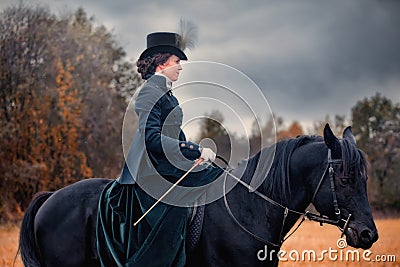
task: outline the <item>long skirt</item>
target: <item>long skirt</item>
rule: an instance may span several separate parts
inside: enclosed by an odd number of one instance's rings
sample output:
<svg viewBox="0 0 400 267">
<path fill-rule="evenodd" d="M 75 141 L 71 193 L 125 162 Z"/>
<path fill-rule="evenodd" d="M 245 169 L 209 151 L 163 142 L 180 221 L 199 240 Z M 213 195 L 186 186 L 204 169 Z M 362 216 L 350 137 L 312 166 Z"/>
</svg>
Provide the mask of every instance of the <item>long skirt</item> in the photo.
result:
<svg viewBox="0 0 400 267">
<path fill-rule="evenodd" d="M 133 224 L 155 203 L 156 199 L 147 194 L 138 184 L 119 184 L 117 180 L 109 183 L 102 192 L 99 203 L 98 220 L 96 232 L 98 252 L 102 266 L 149 267 L 184 267 L 186 262 L 185 241 L 190 208 L 169 205 L 161 202 L 134 228 Z M 185 186 L 198 186 L 212 181 L 222 173 L 221 169 L 209 167 L 205 170 L 188 176 Z"/>
<path fill-rule="evenodd" d="M 189 208 L 171 206 L 160 202 L 135 228 L 133 224 L 150 206 L 154 204 L 155 200 L 146 194 L 141 188 L 136 185 L 121 185 L 116 180 L 107 185 L 102 194 L 99 204 L 97 235 L 97 243 L 99 255 L 102 266 L 124 266 L 128 267 L 159 266 L 167 267 L 172 266 L 184 266 L 186 258 L 185 253 L 185 240 Z"/>
</svg>

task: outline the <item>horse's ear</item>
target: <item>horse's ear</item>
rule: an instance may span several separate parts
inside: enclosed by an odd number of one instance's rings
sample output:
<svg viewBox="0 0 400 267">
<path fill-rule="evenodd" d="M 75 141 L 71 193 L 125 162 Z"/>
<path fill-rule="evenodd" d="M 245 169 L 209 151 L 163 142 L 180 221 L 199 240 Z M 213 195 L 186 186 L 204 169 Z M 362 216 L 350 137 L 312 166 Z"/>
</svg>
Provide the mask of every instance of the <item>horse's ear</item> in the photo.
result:
<svg viewBox="0 0 400 267">
<path fill-rule="evenodd" d="M 343 133 L 343 139 L 345 139 L 349 141 L 355 146 L 357 146 L 355 137 L 354 136 L 352 132 L 352 130 L 351 126 L 347 126 L 349 127 L 346 127 Z"/>
<path fill-rule="evenodd" d="M 332 158 L 336 159 L 337 158 L 341 158 L 341 149 L 340 142 L 336 136 L 333 133 L 328 123 L 327 123 L 324 128 L 324 139 L 326 146 L 330 149 L 331 149 L 332 154 Z"/>
</svg>

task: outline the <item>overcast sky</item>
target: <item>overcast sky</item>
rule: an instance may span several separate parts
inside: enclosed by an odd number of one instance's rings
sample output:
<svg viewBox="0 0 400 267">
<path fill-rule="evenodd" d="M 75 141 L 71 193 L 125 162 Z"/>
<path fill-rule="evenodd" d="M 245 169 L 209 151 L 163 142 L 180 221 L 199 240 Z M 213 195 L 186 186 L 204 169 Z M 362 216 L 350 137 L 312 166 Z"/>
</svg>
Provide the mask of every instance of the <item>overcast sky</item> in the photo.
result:
<svg viewBox="0 0 400 267">
<path fill-rule="evenodd" d="M 97 23 L 112 29 L 117 39 L 127 52 L 129 59 L 135 60 L 145 47 L 145 34 L 156 31 L 178 31 L 180 17 L 192 20 L 199 28 L 199 39 L 195 50 L 186 52 L 190 61 L 205 60 L 218 62 L 232 66 L 249 76 L 258 86 L 267 98 L 273 112 L 288 122 L 296 120 L 306 125 L 313 121 L 322 120 L 328 114 L 332 117 L 336 114 L 350 116 L 351 109 L 357 101 L 379 92 L 396 102 L 400 102 L 400 1 L 392 0 L 384 0 L 286 1 L 217 1 L 213 0 L 183 1 L 174 0 L 164 1 L 108 0 L 70 0 L 66 1 L 54 0 L 41 1 L 31 0 L 30 3 L 40 3 L 46 5 L 55 13 L 73 12 L 79 6 L 83 7 L 89 16 L 94 16 Z M 16 2 L 15 0 L 0 0 L 0 9 Z"/>
</svg>

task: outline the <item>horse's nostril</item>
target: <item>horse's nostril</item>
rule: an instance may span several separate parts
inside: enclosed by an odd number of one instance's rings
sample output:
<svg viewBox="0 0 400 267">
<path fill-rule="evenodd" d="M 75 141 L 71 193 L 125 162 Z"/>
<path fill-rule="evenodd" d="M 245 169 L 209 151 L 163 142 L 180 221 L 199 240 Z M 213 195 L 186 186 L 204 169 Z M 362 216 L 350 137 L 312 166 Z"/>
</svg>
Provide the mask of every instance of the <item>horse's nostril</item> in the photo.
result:
<svg viewBox="0 0 400 267">
<path fill-rule="evenodd" d="M 367 243 L 371 241 L 372 237 L 372 232 L 368 229 L 366 229 L 362 231 L 360 235 L 361 239 L 365 242 Z"/>
</svg>

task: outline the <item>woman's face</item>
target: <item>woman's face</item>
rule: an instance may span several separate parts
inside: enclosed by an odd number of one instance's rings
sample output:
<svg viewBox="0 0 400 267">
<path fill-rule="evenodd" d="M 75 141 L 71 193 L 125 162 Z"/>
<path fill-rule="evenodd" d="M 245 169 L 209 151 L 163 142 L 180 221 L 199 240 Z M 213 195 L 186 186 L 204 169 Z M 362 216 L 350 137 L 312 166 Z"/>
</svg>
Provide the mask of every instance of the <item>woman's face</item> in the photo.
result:
<svg viewBox="0 0 400 267">
<path fill-rule="evenodd" d="M 175 55 L 171 55 L 168 60 L 164 64 L 160 65 L 160 67 L 162 71 L 162 73 L 172 81 L 174 81 L 178 80 L 179 74 L 182 69 L 181 65 L 180 64 L 180 58 Z"/>
</svg>

